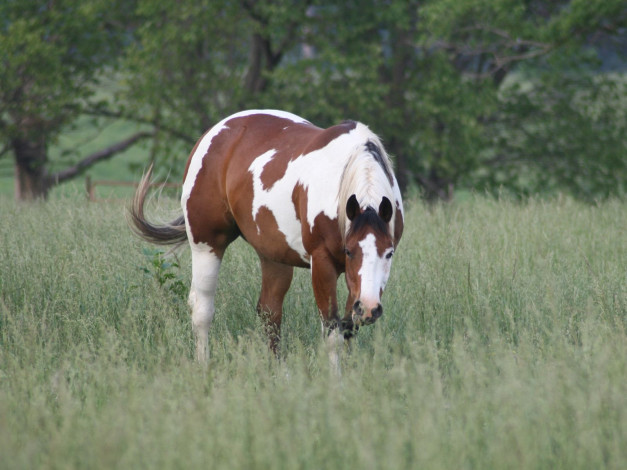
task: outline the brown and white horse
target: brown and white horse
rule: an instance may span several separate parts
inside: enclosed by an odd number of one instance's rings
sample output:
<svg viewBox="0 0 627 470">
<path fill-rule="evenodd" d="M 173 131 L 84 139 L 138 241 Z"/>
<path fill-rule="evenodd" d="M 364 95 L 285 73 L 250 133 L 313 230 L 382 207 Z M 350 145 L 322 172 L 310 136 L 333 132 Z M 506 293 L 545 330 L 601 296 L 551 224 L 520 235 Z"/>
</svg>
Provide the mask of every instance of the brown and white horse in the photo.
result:
<svg viewBox="0 0 627 470">
<path fill-rule="evenodd" d="M 271 348 L 276 352 L 279 339 L 283 301 L 292 279 L 294 266 L 310 268 L 314 294 L 325 331 L 339 342 L 352 336 L 359 326 L 372 323 L 382 315 L 381 296 L 389 276 L 393 253 L 403 233 L 403 209 L 401 195 L 388 157 L 378 137 L 360 122 L 347 121 L 324 130 L 293 114 L 274 110 L 252 110 L 234 114 L 215 125 L 197 143 L 187 161 L 181 199 L 183 215 L 166 225 L 152 224 L 144 216 L 144 204 L 150 180 L 150 171 L 144 177 L 135 195 L 130 212 L 132 226 L 143 239 L 159 244 L 179 244 L 189 240 L 192 257 L 192 281 L 189 299 L 198 360 L 208 360 L 208 335 L 214 314 L 214 299 L 221 260 L 229 244 L 241 235 L 256 251 L 261 261 L 262 283 L 257 309 L 265 321 Z M 349 292 L 344 315 L 339 317 L 336 290 L 338 277 L 344 271 Z"/>
</svg>

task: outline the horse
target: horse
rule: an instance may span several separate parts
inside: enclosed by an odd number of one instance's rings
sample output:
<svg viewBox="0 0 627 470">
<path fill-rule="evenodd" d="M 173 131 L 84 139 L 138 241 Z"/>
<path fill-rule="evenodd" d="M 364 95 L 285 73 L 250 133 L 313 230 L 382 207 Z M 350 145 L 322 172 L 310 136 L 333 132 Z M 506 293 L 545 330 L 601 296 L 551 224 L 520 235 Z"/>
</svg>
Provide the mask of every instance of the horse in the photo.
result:
<svg viewBox="0 0 627 470">
<path fill-rule="evenodd" d="M 391 162 L 379 138 L 363 123 L 348 120 L 324 130 L 289 112 L 274 110 L 247 110 L 227 117 L 208 130 L 197 142 L 188 159 L 184 174 L 181 199 L 182 215 L 169 223 L 151 223 L 145 216 L 144 205 L 151 178 L 152 166 L 142 178 L 129 209 L 130 226 L 143 240 L 162 245 L 180 245 L 188 241 L 191 249 L 192 277 L 189 299 L 197 358 L 201 363 L 209 360 L 208 335 L 215 311 L 214 300 L 221 262 L 228 245 L 241 236 L 255 249 L 260 261 L 262 277 L 257 310 L 262 319 L 271 349 L 276 354 L 278 349 L 284 298 L 291 284 L 294 267 L 310 268 L 313 291 L 324 331 L 337 345 L 352 337 L 361 326 L 374 323 L 383 313 L 381 297 L 390 273 L 392 257 L 403 233 L 404 215 L 401 195 Z M 343 272 L 349 291 L 343 317 L 338 314 L 337 281 Z"/>
</svg>

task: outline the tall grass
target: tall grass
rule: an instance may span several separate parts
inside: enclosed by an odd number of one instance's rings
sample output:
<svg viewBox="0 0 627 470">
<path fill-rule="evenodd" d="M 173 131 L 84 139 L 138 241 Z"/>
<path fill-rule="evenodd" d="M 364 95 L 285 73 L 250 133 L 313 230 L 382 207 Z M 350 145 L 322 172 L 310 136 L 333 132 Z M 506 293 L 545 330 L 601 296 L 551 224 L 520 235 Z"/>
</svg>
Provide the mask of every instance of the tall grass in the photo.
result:
<svg viewBox="0 0 627 470">
<path fill-rule="evenodd" d="M 480 198 L 450 206 L 427 209 L 417 202 L 409 205 L 405 232 L 384 297 L 385 314 L 375 325 L 361 330 L 349 356 L 343 358 L 341 378 L 331 373 L 323 347 L 308 272 L 299 270 L 286 301 L 281 362 L 269 354 L 254 311 L 260 279 L 254 251 L 239 241 L 227 252 L 216 300 L 217 312 L 211 336 L 211 362 L 207 371 L 195 363 L 185 296 L 160 286 L 145 245 L 132 237 L 125 224 L 122 206 L 63 199 L 28 207 L 0 200 L 0 468 L 404 468 L 583 468 L 623 468 L 627 455 L 627 205 L 613 200 L 593 208 L 565 199 L 518 204 Z M 166 267 L 183 284 L 189 283 L 189 253 L 180 254 L 181 269 Z"/>
</svg>

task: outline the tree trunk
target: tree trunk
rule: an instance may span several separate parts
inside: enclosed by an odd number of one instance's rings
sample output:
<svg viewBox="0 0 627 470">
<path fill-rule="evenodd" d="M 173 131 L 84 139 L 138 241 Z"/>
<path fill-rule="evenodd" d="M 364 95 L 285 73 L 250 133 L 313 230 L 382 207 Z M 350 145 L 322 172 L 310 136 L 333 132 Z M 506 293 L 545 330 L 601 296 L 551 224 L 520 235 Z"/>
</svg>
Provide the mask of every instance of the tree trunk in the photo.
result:
<svg viewBox="0 0 627 470">
<path fill-rule="evenodd" d="M 388 140 L 387 147 L 391 154 L 395 156 L 396 162 L 396 175 L 401 192 L 405 192 L 412 177 L 407 152 L 407 147 L 402 144 L 406 139 L 401 128 L 413 118 L 407 115 L 406 91 L 408 87 L 408 75 L 407 70 L 412 68 L 411 61 L 415 54 L 414 45 L 412 39 L 415 34 L 418 7 L 411 2 L 407 3 L 405 12 L 411 19 L 408 27 L 402 27 L 392 30 L 390 39 L 392 46 L 392 53 L 391 62 L 387 68 L 382 69 L 382 78 L 389 86 L 389 90 L 385 99 L 389 109 L 399 114 L 396 133 L 386 136 Z"/>
<path fill-rule="evenodd" d="M 445 177 L 441 177 L 436 169 L 431 169 L 426 175 L 416 174 L 416 180 L 422 188 L 424 200 L 430 203 L 434 203 L 440 201 L 449 202 L 453 200 L 454 192 L 454 185 L 452 181 Z"/>
<path fill-rule="evenodd" d="M 385 146 L 389 154 L 393 156 L 395 163 L 395 175 L 401 192 L 405 193 L 411 178 L 411 174 L 406 153 L 405 150 L 396 137 L 392 136 L 388 141 L 387 139 Z"/>
<path fill-rule="evenodd" d="M 249 68 L 245 80 L 245 90 L 251 95 L 259 94 L 266 86 L 266 80 L 263 74 L 264 70 L 268 67 L 268 58 L 266 54 L 267 47 L 266 40 L 258 33 L 253 33 L 251 41 L 251 44 L 249 56 Z"/>
<path fill-rule="evenodd" d="M 97 163 L 108 159 L 132 146 L 141 140 L 153 135 L 153 133 L 145 131 L 140 131 L 101 150 L 95 152 L 85 157 L 73 165 L 55 173 L 49 173 L 46 166 L 47 162 L 47 153 L 44 139 L 39 142 L 18 138 L 13 140 L 12 145 L 15 157 L 15 200 L 28 201 L 42 199 L 46 199 L 50 188 L 56 185 L 77 177 L 90 167 Z"/>
<path fill-rule="evenodd" d="M 15 200 L 28 201 L 47 198 L 49 187 L 49 181 L 46 169 L 47 153 L 44 140 L 38 141 L 20 138 L 15 138 L 12 143 L 15 159 Z"/>
</svg>

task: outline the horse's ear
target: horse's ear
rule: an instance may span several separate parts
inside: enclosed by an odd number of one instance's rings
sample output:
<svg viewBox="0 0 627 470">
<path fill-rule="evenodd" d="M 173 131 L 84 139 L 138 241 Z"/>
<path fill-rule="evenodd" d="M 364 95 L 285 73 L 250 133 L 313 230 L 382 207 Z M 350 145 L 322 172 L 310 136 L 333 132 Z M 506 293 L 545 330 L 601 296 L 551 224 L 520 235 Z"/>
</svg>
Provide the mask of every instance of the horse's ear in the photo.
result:
<svg viewBox="0 0 627 470">
<path fill-rule="evenodd" d="M 351 221 L 360 214 L 360 207 L 357 198 L 355 194 L 352 194 L 348 200 L 346 206 L 346 214 L 347 218 Z"/>
<path fill-rule="evenodd" d="M 384 196 L 380 204 L 379 209 L 379 215 L 384 222 L 389 223 L 392 217 L 393 213 L 393 208 L 391 203 L 389 199 Z"/>
</svg>

